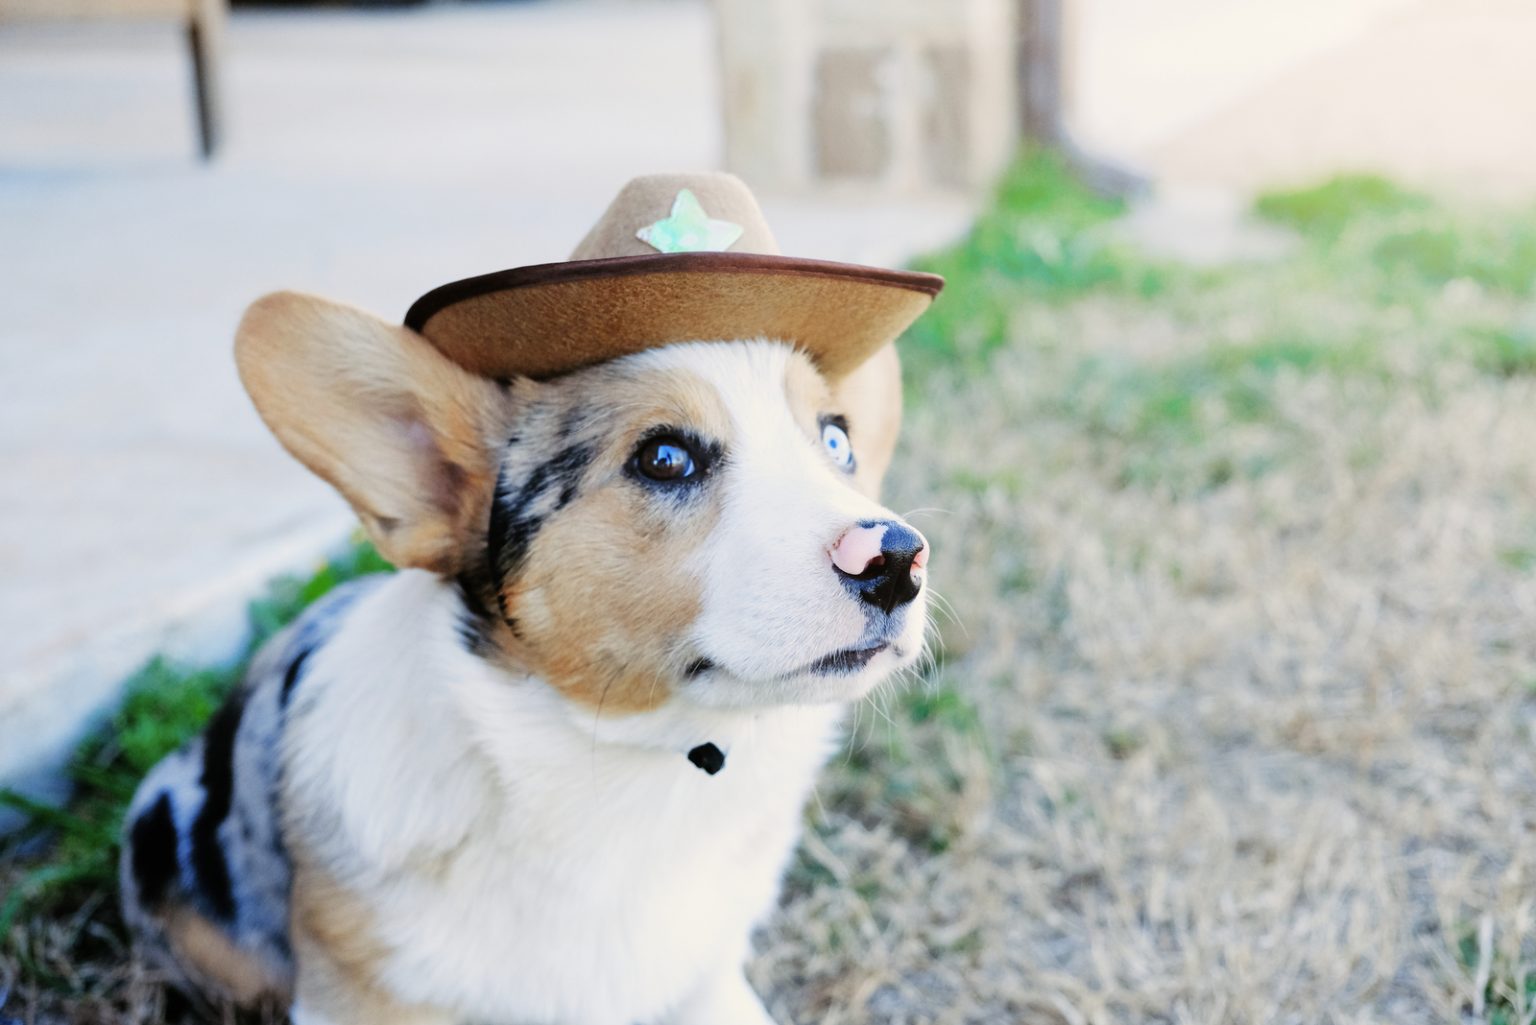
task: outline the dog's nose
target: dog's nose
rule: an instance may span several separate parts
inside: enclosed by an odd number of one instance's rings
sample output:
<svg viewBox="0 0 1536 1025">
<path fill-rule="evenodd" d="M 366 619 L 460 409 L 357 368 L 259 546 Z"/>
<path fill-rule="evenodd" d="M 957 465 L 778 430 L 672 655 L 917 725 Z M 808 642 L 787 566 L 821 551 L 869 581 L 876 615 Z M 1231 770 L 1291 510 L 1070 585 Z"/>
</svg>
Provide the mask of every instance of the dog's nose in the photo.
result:
<svg viewBox="0 0 1536 1025">
<path fill-rule="evenodd" d="M 927 564 L 928 546 L 921 534 L 904 524 L 893 520 L 864 521 L 846 531 L 830 549 L 834 567 L 846 586 L 861 599 L 890 613 L 915 598 L 922 588 L 922 571 Z"/>
</svg>

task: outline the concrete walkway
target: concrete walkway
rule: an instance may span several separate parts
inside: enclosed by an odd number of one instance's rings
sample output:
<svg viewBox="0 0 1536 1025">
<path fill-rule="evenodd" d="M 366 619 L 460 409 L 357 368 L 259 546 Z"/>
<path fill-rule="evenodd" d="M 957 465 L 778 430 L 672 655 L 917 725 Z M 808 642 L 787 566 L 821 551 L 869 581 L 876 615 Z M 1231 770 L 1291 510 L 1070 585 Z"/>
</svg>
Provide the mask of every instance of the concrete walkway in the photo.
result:
<svg viewBox="0 0 1536 1025">
<path fill-rule="evenodd" d="M 189 660 L 226 659 L 240 648 L 246 600 L 272 573 L 304 567 L 346 535 L 352 520 L 337 498 L 278 449 L 254 414 L 236 380 L 229 343 L 244 304 L 267 290 L 295 286 L 398 317 L 423 290 L 460 276 L 565 257 L 626 178 L 640 172 L 715 167 L 719 148 L 712 30 L 702 0 L 432 6 L 372 14 L 347 11 L 237 12 L 229 34 L 229 150 L 212 168 L 195 163 L 180 35 L 172 28 L 6 27 L 0 38 L 0 413 L 0 782 L 47 774 L 90 716 L 111 706 L 121 679 L 158 649 Z M 920 203 L 810 202 L 763 197 L 784 251 L 833 259 L 888 262 L 949 240 L 969 223 L 969 205 L 953 198 Z"/>
<path fill-rule="evenodd" d="M 1536 195 L 1536 4 L 1527 0 L 1244 0 L 1081 0 L 1075 126 L 1082 143 L 1146 171 L 1172 191 L 1245 195 L 1268 186 L 1313 182 L 1346 169 L 1379 172 L 1428 189 L 1479 201 L 1529 201 Z"/>
</svg>

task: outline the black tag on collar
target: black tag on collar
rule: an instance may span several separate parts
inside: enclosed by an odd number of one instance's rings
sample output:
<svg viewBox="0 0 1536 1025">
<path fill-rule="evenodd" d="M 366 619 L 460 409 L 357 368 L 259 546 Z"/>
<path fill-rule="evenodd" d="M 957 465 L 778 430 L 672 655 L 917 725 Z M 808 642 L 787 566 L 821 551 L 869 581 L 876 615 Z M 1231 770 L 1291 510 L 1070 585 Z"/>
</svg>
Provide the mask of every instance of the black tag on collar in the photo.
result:
<svg viewBox="0 0 1536 1025">
<path fill-rule="evenodd" d="M 711 776 L 719 772 L 725 764 L 725 755 L 714 743 L 705 743 L 695 747 L 689 751 L 687 757 L 690 762 Z"/>
</svg>

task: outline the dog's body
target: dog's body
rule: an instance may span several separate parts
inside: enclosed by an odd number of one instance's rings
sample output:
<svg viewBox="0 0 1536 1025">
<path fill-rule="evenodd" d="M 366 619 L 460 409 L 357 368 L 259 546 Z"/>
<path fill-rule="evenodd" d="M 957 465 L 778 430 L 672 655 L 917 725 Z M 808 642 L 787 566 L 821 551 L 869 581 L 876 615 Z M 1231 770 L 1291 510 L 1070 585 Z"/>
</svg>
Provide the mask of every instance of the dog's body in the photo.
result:
<svg viewBox="0 0 1536 1025">
<path fill-rule="evenodd" d="M 361 581 L 336 598 L 349 606 L 339 633 L 315 632 L 308 617 L 277 640 L 231 707 L 241 715 L 233 749 L 213 744 L 162 764 L 140 795 L 136 821 L 169 790 L 190 818 L 182 830 L 189 847 L 186 906 L 164 931 L 162 913 L 138 918 L 141 933 L 157 936 L 192 982 L 244 998 L 288 991 L 293 977 L 285 910 L 291 870 L 294 924 L 311 937 L 297 948 L 308 969 L 388 981 L 390 1002 L 454 1009 L 444 1021 L 614 1023 L 658 1021 L 707 979 L 739 971 L 750 926 L 771 905 L 780 871 L 797 833 L 801 803 L 831 739 L 836 706 L 804 706 L 748 716 L 702 712 L 651 716 L 658 738 L 675 733 L 677 746 L 649 747 L 596 739 L 591 719 L 534 680 L 511 680 L 464 649 L 457 634 L 463 610 L 454 588 L 423 572 L 407 570 L 381 584 Z M 216 848 L 196 857 L 202 800 L 191 783 L 219 780 L 221 749 L 234 752 L 233 795 Z M 729 768 L 711 777 L 688 762 L 681 749 L 702 735 L 728 752 Z M 286 817 L 304 820 L 302 828 L 278 830 L 267 786 L 278 759 L 293 765 L 283 791 Z M 170 868 L 141 859 L 126 882 L 140 895 Z M 352 1020 L 394 1021 L 369 1015 L 351 992 Z M 230 899 L 216 867 L 227 856 Z M 220 908 L 231 908 L 233 927 L 220 925 Z M 323 606 L 316 613 L 323 624 L 337 617 Z M 222 944 L 209 931 L 231 932 Z"/>
<path fill-rule="evenodd" d="M 830 388 L 804 357 L 776 342 L 695 343 L 656 349 L 546 382 L 499 384 L 458 371 L 409 332 L 316 300 L 284 295 L 254 307 L 240 333 L 241 373 L 284 444 L 346 494 L 399 573 L 343 587 L 269 644 L 206 735 L 153 770 L 129 810 L 123 866 L 125 909 L 143 945 L 197 989 L 242 1000 L 292 997 L 296 1025 L 482 1022 L 492 1025 L 764 1025 L 768 1018 L 741 974 L 751 928 L 772 906 L 813 777 L 830 750 L 842 708 L 919 656 L 925 626 L 922 539 L 871 498 L 891 454 L 899 405 L 892 352 Z M 858 464 L 845 455 L 849 433 L 860 446 Z"/>
</svg>

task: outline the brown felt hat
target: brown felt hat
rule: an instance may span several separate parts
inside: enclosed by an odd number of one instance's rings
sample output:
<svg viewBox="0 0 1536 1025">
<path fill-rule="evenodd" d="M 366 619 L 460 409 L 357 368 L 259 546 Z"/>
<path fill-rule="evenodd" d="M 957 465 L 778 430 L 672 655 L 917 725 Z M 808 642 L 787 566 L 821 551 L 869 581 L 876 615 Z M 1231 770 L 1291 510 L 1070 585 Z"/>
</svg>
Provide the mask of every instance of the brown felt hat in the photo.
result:
<svg viewBox="0 0 1536 1025">
<path fill-rule="evenodd" d="M 627 184 L 567 262 L 527 266 L 456 281 L 431 290 L 412 305 L 404 321 L 455 362 L 472 371 L 494 377 L 548 377 L 619 356 L 675 342 L 765 338 L 791 342 L 806 351 L 830 378 L 842 377 L 895 338 L 927 308 L 944 283 L 936 275 L 782 256 L 751 192 L 739 178 L 724 174 L 676 174 L 640 177 Z"/>
</svg>

